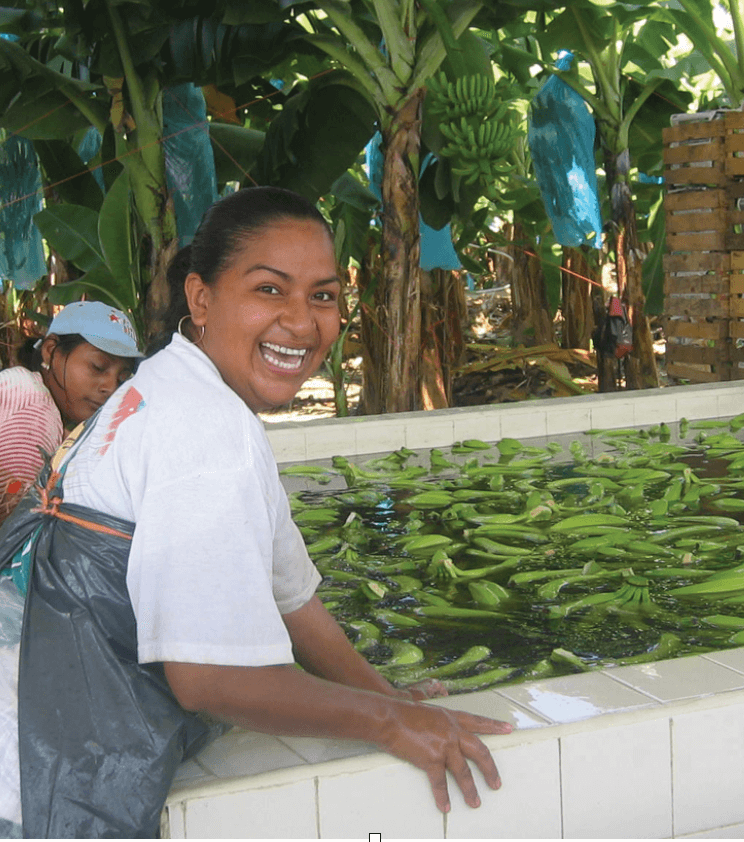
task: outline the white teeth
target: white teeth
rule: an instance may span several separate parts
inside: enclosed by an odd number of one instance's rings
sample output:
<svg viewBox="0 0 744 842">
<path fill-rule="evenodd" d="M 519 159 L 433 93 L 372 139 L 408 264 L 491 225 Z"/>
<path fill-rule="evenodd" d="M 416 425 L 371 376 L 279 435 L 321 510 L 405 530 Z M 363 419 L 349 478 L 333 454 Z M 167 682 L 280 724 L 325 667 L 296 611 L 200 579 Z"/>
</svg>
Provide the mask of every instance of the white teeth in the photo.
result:
<svg viewBox="0 0 744 842">
<path fill-rule="evenodd" d="M 306 349 L 295 349 L 277 345 L 270 343 L 262 343 L 262 346 L 283 354 L 288 355 L 304 356 Z"/>
<path fill-rule="evenodd" d="M 289 370 L 296 370 L 300 368 L 304 360 L 307 350 L 293 349 L 271 343 L 260 343 L 265 357 L 272 365 Z M 269 350 L 284 356 L 296 357 L 296 360 L 291 362 L 279 359 L 269 352 Z"/>
</svg>

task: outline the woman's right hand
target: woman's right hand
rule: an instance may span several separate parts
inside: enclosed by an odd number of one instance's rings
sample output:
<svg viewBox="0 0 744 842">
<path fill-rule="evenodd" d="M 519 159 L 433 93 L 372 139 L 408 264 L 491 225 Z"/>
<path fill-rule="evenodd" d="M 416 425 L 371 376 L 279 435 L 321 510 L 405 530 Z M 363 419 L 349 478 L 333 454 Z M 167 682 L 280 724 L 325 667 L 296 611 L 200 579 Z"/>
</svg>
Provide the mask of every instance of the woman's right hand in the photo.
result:
<svg viewBox="0 0 744 842">
<path fill-rule="evenodd" d="M 447 769 L 451 772 L 462 792 L 467 805 L 478 808 L 480 800 L 468 761 L 473 761 L 480 770 L 491 789 L 499 789 L 501 780 L 490 751 L 475 734 L 508 734 L 513 729 L 509 723 L 463 712 L 416 703 L 402 702 L 391 706 L 392 712 L 381 728 L 382 734 L 375 742 L 381 749 L 422 769 L 428 776 L 437 807 L 445 813 L 451 809 L 446 777 Z"/>
<path fill-rule="evenodd" d="M 459 711 L 454 711 L 376 691 L 360 690 L 325 680 L 287 665 L 251 667 L 164 662 L 166 677 L 174 694 L 182 706 L 188 710 L 205 712 L 220 720 L 263 733 L 363 740 L 422 769 L 428 776 L 437 806 L 444 813 L 450 809 L 445 771 L 451 771 L 469 806 L 477 807 L 481 802 L 467 761 L 473 761 L 481 771 L 487 783 L 496 790 L 502 782 L 488 749 L 475 734 L 508 734 L 512 729 L 508 723 Z"/>
</svg>

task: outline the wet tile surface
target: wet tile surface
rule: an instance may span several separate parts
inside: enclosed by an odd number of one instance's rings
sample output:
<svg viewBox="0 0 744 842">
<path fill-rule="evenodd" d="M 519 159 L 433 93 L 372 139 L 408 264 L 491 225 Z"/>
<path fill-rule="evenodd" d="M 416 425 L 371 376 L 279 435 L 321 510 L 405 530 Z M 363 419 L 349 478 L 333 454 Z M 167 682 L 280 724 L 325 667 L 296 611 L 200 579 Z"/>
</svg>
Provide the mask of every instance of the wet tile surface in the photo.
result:
<svg viewBox="0 0 744 842">
<path fill-rule="evenodd" d="M 271 736 L 238 729 L 234 729 L 208 746 L 197 755 L 198 763 L 220 779 L 260 773 L 305 764 L 304 759 L 278 739 Z"/>
<path fill-rule="evenodd" d="M 744 648 L 735 648 L 737 649 L 723 650 L 718 652 L 706 653 L 703 657 L 714 662 L 739 672 L 744 673 Z"/>
<path fill-rule="evenodd" d="M 589 673 L 537 681 L 503 688 L 498 692 L 553 723 L 568 723 L 610 713 L 654 705 L 654 700 L 629 687 L 625 687 L 601 673 Z"/>
<path fill-rule="evenodd" d="M 474 714 L 508 722 L 516 729 L 527 729 L 546 726 L 550 722 L 535 712 L 522 707 L 513 700 L 494 691 L 482 691 L 475 693 L 464 694 L 431 700 L 429 704 L 445 707 L 451 710 L 461 710 Z"/>
<path fill-rule="evenodd" d="M 685 658 L 614 668 L 611 673 L 614 678 L 661 701 L 669 701 L 707 695 L 744 688 L 744 675 L 713 661 L 700 657 L 693 656 Z"/>
</svg>

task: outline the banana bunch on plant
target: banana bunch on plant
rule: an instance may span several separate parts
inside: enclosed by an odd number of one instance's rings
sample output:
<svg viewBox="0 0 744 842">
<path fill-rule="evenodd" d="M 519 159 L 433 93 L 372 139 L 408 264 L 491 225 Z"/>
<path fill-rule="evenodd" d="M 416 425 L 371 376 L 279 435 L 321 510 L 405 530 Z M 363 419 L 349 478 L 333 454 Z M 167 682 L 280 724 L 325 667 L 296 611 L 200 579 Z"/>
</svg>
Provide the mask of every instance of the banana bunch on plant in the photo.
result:
<svg viewBox="0 0 744 842">
<path fill-rule="evenodd" d="M 439 119 L 439 130 L 446 142 L 439 152 L 440 157 L 450 159 L 452 172 L 463 178 L 466 184 L 474 184 L 480 180 L 489 185 L 514 168 L 504 160 L 513 147 L 520 132 L 514 121 L 508 102 L 498 96 L 493 77 L 481 74 L 460 75 L 455 81 L 448 81 L 445 73 L 441 72 L 429 81 L 427 92 L 427 106 Z"/>
</svg>

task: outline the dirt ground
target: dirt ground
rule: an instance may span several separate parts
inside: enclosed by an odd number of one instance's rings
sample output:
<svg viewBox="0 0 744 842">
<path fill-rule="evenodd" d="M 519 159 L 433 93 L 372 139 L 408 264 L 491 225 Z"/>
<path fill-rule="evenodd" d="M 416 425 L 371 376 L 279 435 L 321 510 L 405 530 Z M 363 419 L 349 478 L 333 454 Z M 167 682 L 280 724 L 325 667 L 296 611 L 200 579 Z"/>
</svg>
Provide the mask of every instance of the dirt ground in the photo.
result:
<svg viewBox="0 0 744 842">
<path fill-rule="evenodd" d="M 537 398 L 562 397 L 594 392 L 598 389 L 594 356 L 591 352 L 565 350 L 556 346 L 514 347 L 510 328 L 511 312 L 507 289 L 468 292 L 469 319 L 466 333 L 468 348 L 453 387 L 455 406 L 469 406 L 518 401 Z M 322 369 L 307 381 L 290 405 L 261 415 L 267 423 L 335 417 L 332 382 Z M 351 355 L 345 362 L 347 378 L 347 398 L 352 415 L 357 405 L 361 386 L 361 357 Z M 664 364 L 665 345 L 661 331 L 652 323 L 657 363 L 662 386 L 673 384 L 666 375 Z"/>
</svg>

